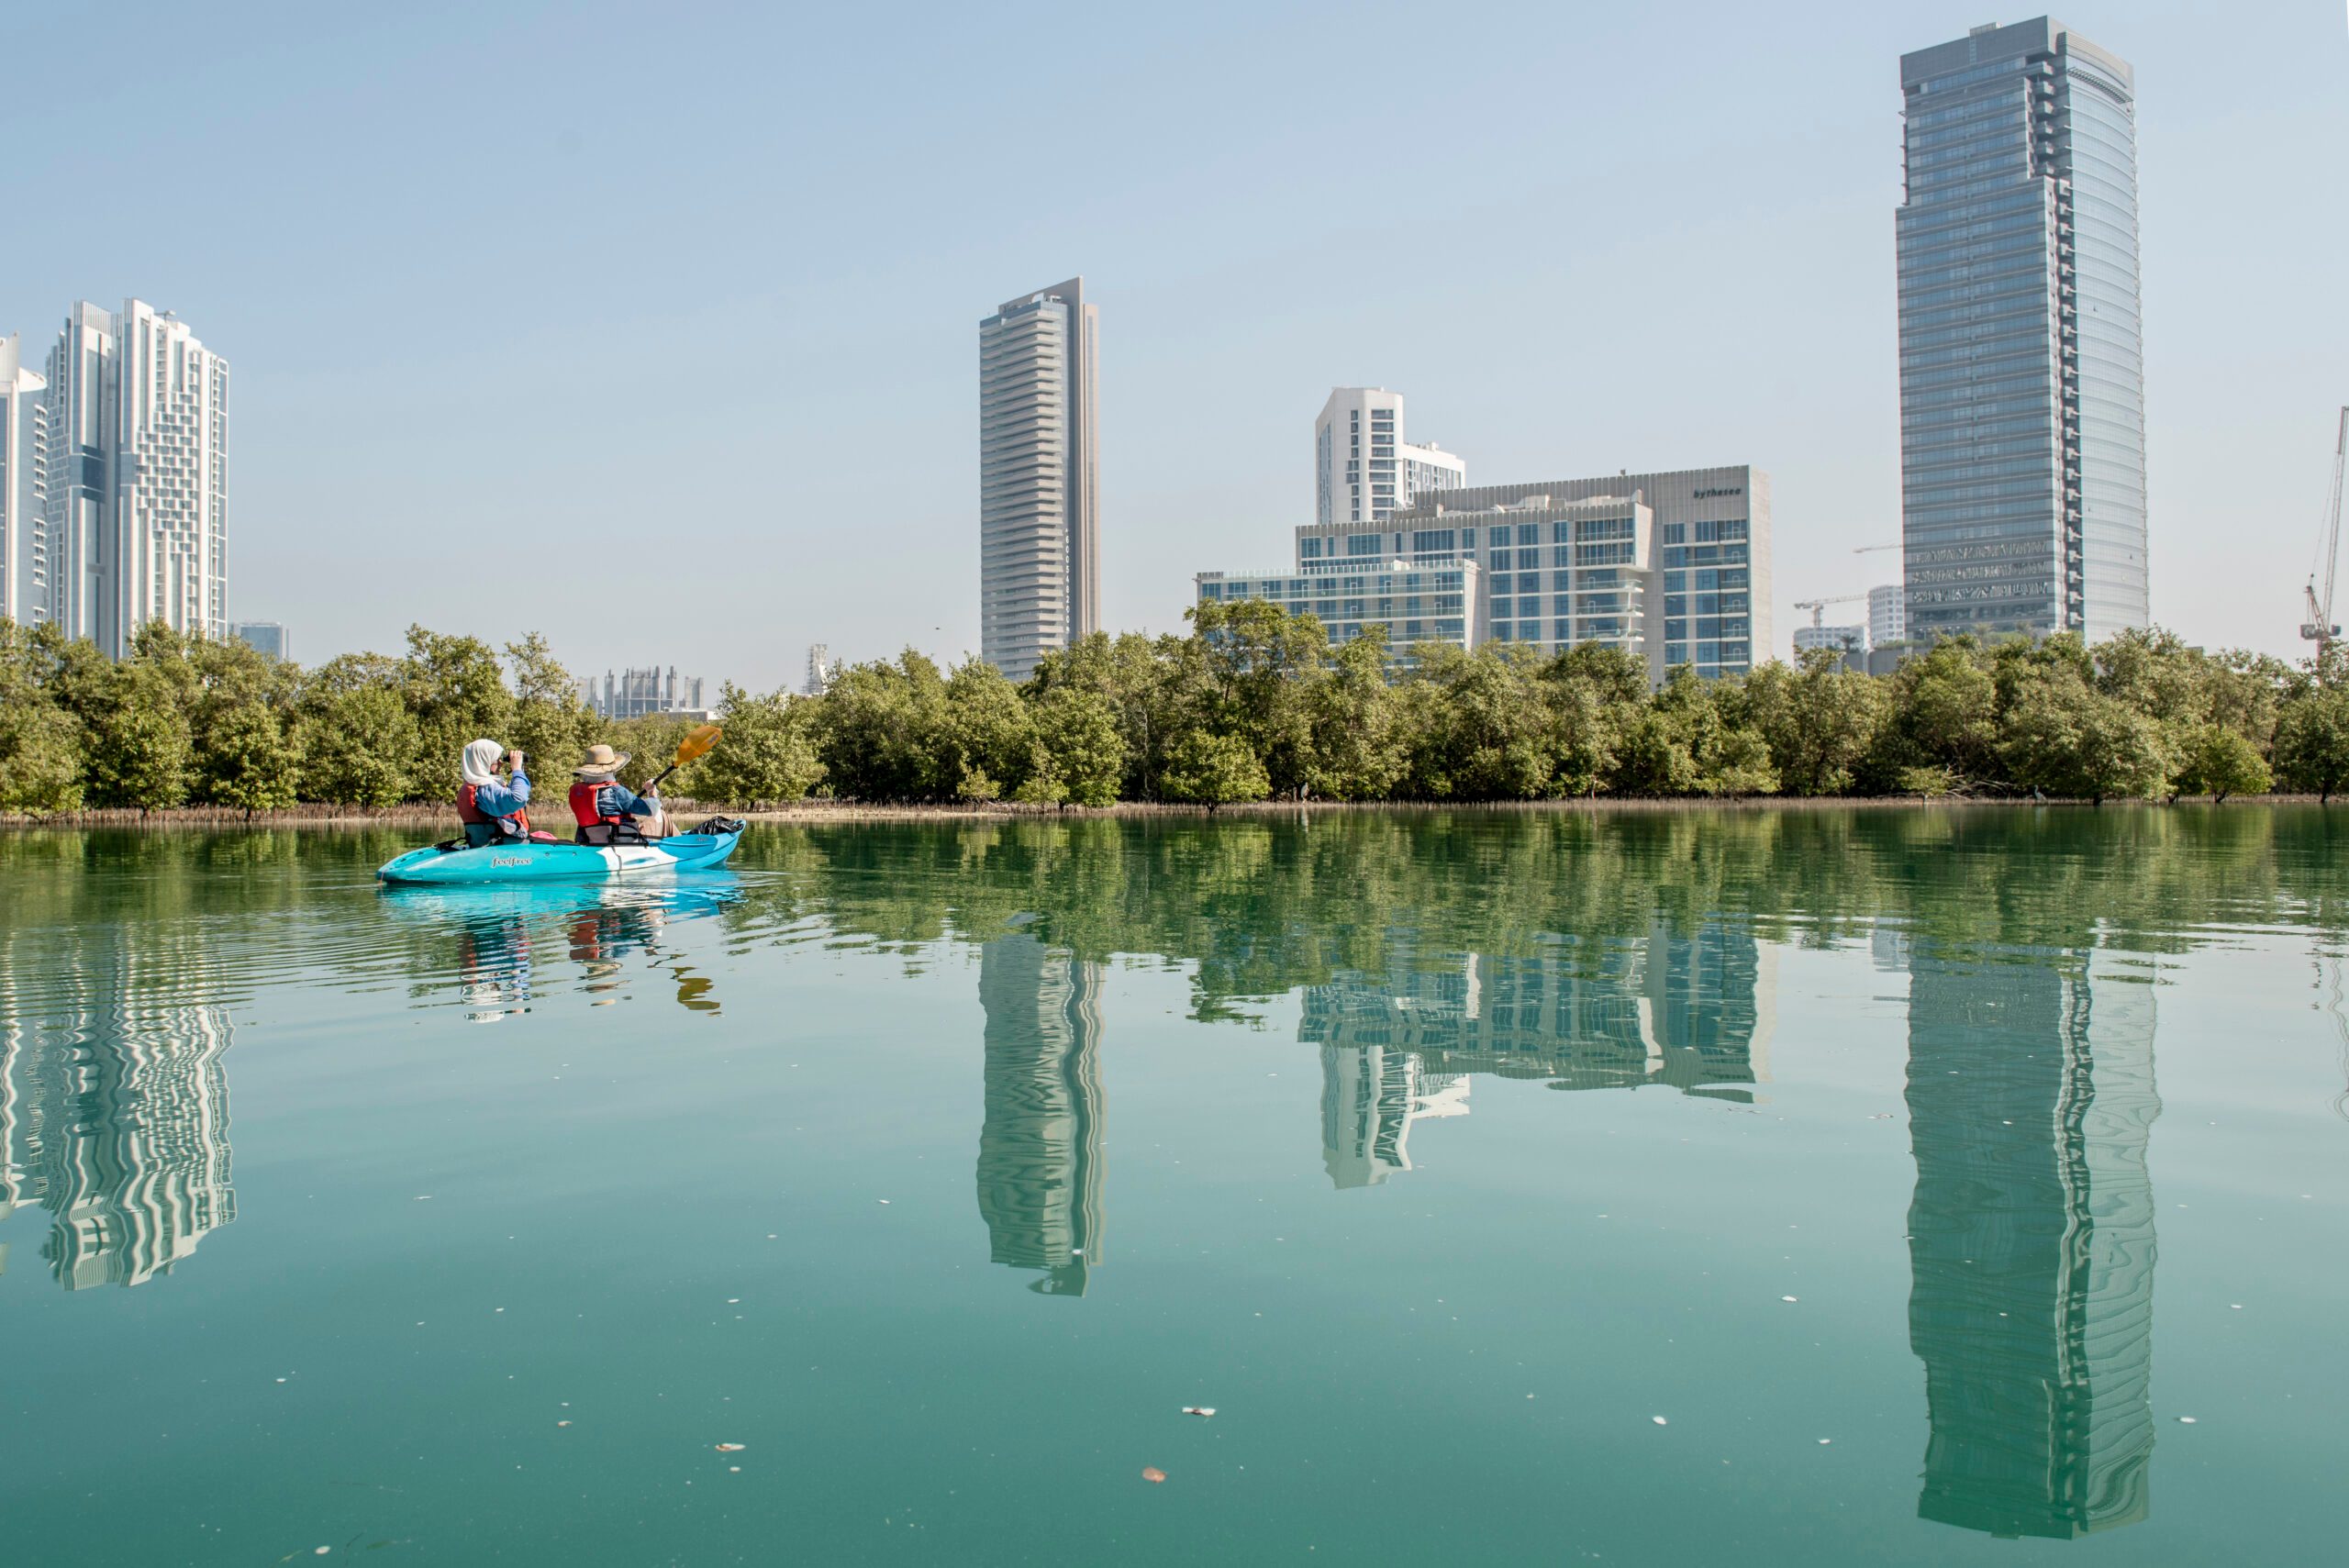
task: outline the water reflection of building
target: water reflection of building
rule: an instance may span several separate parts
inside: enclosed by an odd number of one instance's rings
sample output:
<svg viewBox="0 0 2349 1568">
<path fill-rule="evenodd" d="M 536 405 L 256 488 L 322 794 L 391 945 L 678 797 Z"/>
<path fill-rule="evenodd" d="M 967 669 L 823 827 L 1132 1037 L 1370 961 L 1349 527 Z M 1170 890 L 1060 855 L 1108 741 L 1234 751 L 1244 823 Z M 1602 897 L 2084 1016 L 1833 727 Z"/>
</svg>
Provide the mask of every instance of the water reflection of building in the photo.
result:
<svg viewBox="0 0 2349 1568">
<path fill-rule="evenodd" d="M 1912 1351 L 1925 1362 L 1930 1423 L 1920 1516 L 2004 1537 L 2073 1537 L 2144 1518 L 2154 1430 L 2149 1403 L 2154 1227 L 2145 1146 L 2159 1106 L 2153 1076 L 2154 1001 L 2151 986 L 2099 976 L 2092 986 L 2085 956 L 1994 951 L 1976 962 L 1942 955 L 1921 943 L 1911 960 L 1909 1101 L 1917 1177 L 1910 1215 Z"/>
<path fill-rule="evenodd" d="M 1351 1047 L 1324 1045 L 1321 1052 L 1323 1074 L 1322 1110 L 1325 1166 L 1333 1184 L 1340 1189 L 1378 1184 L 1392 1172 L 1412 1169 L 1408 1145 L 1411 1126 L 1420 1119 L 1467 1115 L 1469 1082 L 1465 1076 L 1430 1076 L 1416 1053 L 1375 1045 Z"/>
<path fill-rule="evenodd" d="M 103 1284 L 138 1284 L 191 1254 L 205 1234 L 235 1219 L 223 1054 L 232 1040 L 226 1008 L 196 1005 L 128 1016 L 81 1015 L 70 1024 L 12 1023 L 0 1032 L 0 1219 L 23 1202 L 46 1208 L 53 1224 L 42 1251 L 59 1283 L 70 1290 Z"/>
<path fill-rule="evenodd" d="M 985 1016 L 984 1118 L 976 1168 L 977 1204 L 989 1232 L 991 1259 L 1000 1264 L 1045 1271 L 1032 1288 L 1048 1295 L 1083 1295 L 1089 1269 L 1101 1264 L 1104 1106 L 1099 1068 L 1101 966 L 1051 951 L 1033 937 L 1015 934 L 981 947 L 979 991 Z"/>
<path fill-rule="evenodd" d="M 1427 1117 L 1466 1115 L 1469 1073 L 1548 1080 L 1552 1088 L 1573 1090 L 1670 1085 L 1690 1094 L 1750 1103 L 1754 1084 L 1766 1080 L 1775 977 L 1771 954 L 1742 927 L 1711 921 L 1686 936 L 1657 924 L 1644 939 L 1562 939 L 1547 951 L 1523 956 L 1456 955 L 1423 961 L 1403 938 L 1392 940 L 1390 966 L 1383 976 L 1353 972 L 1303 992 L 1300 1038 L 1323 1046 L 1325 1163 L 1339 1186 L 1374 1184 L 1392 1171 L 1411 1169 L 1406 1150 L 1411 1124 Z"/>
</svg>

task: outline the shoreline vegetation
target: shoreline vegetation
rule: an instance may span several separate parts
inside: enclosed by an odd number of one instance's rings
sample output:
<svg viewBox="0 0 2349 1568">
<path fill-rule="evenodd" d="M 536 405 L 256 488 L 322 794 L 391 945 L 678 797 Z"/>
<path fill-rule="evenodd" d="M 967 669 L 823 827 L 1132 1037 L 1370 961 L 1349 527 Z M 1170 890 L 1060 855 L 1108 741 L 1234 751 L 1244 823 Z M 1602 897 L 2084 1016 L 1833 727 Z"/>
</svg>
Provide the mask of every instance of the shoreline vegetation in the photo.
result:
<svg viewBox="0 0 2349 1568">
<path fill-rule="evenodd" d="M 798 826 L 875 823 L 996 823 L 1134 819 L 1278 818 L 1334 813 L 1399 817 L 1436 813 L 1579 814 L 1771 813 L 1931 808 L 1951 812 L 2093 807 L 2099 804 L 2081 797 L 1861 795 L 1695 797 L 1598 796 L 1511 801 L 1359 801 L 1268 799 L 1211 807 L 1189 803 L 1118 802 L 1103 806 L 1025 805 L 1018 802 L 894 804 L 811 798 L 785 806 L 725 811 L 744 822 Z M 415 828 L 438 833 L 459 823 L 453 809 L 421 803 L 379 808 L 301 805 L 250 814 L 230 807 L 95 808 L 46 816 L 0 812 L 0 830 L 122 828 L 144 830 Z M 2270 792 L 2228 796 L 2224 806 L 2248 807 L 2323 804 L 2316 794 Z M 2174 804 L 2209 806 L 2209 797 L 2182 797 L 2178 803 L 2149 798 L 2102 802 L 2103 807 L 2164 809 Z M 724 809 L 698 802 L 671 800 L 672 814 L 682 821 Z"/>
<path fill-rule="evenodd" d="M 1545 658 L 1521 643 L 1419 644 L 1397 660 L 1380 627 L 1334 648 L 1318 618 L 1255 601 L 1197 606 L 1185 634 L 1094 636 L 1048 657 L 1024 684 L 974 658 L 948 670 L 918 652 L 847 668 L 820 696 L 722 688 L 723 743 L 675 776 L 676 814 L 720 809 L 788 821 L 918 818 L 1062 811 L 1152 813 L 1329 806 L 1648 806 L 2163 800 L 2332 795 L 2349 788 L 2349 657 L 2337 648 L 2298 666 L 2248 651 L 2205 652 L 2160 629 L 2128 632 L 2090 647 L 2074 634 L 1994 643 L 1943 639 L 1881 677 L 1853 672 L 1824 651 L 1710 684 L 1681 667 L 1653 688 L 1642 662 L 1596 643 Z M 0 820 L 294 823 L 452 820 L 458 750 L 478 736 L 529 752 L 547 828 L 563 828 L 561 788 L 585 747 L 602 740 L 635 755 L 622 781 L 640 787 L 695 720 L 683 715 L 604 721 L 535 633 L 504 647 L 410 627 L 402 654 L 352 653 L 307 669 L 150 624 L 120 662 L 53 631 L 0 620 Z"/>
</svg>

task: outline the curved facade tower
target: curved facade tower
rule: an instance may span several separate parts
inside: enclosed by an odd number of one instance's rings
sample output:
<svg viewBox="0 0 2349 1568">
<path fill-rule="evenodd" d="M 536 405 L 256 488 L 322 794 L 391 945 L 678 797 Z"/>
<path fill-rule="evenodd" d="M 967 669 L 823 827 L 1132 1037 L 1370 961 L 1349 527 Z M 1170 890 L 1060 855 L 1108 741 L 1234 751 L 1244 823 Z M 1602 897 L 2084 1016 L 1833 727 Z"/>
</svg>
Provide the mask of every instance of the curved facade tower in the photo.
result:
<svg viewBox="0 0 2349 1568">
<path fill-rule="evenodd" d="M 980 324 L 981 654 L 1015 682 L 1026 680 L 1042 656 L 1099 629 L 1097 417 L 1096 389 L 1097 308 L 1085 301 L 1081 276 L 1008 302 Z"/>
<path fill-rule="evenodd" d="M 2145 461 L 2132 69 L 2056 21 L 2044 17 L 2010 26 L 1976 28 L 1967 38 L 1903 56 L 1905 202 L 1897 213 L 1905 578 L 1909 635 L 2081 632 L 2093 640 L 2149 623 Z"/>
</svg>

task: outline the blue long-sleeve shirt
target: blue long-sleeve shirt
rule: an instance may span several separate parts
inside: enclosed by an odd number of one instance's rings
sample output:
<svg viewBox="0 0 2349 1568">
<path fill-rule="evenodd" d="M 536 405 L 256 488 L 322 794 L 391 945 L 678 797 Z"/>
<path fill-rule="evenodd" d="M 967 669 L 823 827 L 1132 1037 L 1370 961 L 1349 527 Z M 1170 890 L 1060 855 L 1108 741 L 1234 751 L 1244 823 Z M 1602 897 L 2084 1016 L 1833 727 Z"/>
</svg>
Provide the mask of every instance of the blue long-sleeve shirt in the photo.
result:
<svg viewBox="0 0 2349 1568">
<path fill-rule="evenodd" d="M 520 825 L 512 818 L 526 806 L 531 796 L 531 784 L 521 768 L 515 769 L 509 784 L 494 781 L 474 787 L 474 806 L 482 813 L 498 820 L 496 828 L 477 824 L 466 825 L 467 842 L 477 845 L 492 841 L 503 834 L 518 834 Z"/>
<path fill-rule="evenodd" d="M 600 817 L 619 815 L 648 817 L 655 815 L 662 809 L 657 798 L 649 799 L 640 796 L 616 782 L 606 782 L 599 786 L 596 801 L 596 815 Z"/>
<path fill-rule="evenodd" d="M 528 805 L 531 797 L 531 784 L 522 769 L 517 768 L 511 776 L 510 785 L 495 781 L 476 787 L 474 801 L 476 807 L 484 814 L 495 817 L 509 817 Z"/>
</svg>

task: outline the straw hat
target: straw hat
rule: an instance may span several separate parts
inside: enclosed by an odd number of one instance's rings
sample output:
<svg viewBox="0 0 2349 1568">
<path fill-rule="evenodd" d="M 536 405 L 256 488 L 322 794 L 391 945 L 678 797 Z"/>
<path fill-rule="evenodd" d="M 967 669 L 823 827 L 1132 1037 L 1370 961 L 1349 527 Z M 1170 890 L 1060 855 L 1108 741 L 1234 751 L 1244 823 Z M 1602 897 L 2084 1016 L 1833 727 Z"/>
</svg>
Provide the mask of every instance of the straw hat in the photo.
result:
<svg viewBox="0 0 2349 1568">
<path fill-rule="evenodd" d="M 598 743 L 589 748 L 584 762 L 573 770 L 575 775 L 585 776 L 611 775 L 626 766 L 631 759 L 631 753 L 616 751 L 608 745 Z"/>
</svg>

